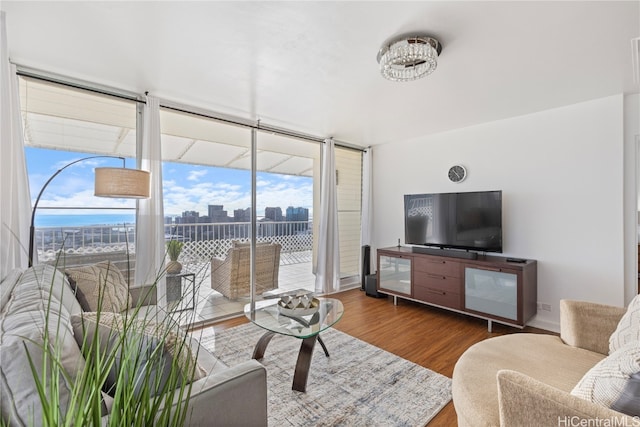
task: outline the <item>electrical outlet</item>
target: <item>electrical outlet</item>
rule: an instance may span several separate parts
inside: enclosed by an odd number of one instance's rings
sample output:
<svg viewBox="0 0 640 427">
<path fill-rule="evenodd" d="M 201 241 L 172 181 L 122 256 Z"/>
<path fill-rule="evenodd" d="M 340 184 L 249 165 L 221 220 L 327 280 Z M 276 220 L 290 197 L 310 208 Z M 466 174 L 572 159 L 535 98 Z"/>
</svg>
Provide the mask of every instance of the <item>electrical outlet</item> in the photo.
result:
<svg viewBox="0 0 640 427">
<path fill-rule="evenodd" d="M 537 303 L 537 311 L 546 311 L 551 312 L 551 305 L 546 303 L 538 302 Z"/>
</svg>

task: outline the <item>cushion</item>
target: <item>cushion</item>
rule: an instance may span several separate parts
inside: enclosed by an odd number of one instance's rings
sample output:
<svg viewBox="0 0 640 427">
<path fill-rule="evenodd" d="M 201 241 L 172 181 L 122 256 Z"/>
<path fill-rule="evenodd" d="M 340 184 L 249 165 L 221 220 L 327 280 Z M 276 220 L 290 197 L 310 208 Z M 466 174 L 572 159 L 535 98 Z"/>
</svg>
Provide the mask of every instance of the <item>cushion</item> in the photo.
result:
<svg viewBox="0 0 640 427">
<path fill-rule="evenodd" d="M 173 331 L 167 331 L 165 325 L 108 312 L 89 312 L 74 316 L 71 320 L 78 345 L 82 347 L 85 356 L 90 358 L 89 351 L 95 339 L 97 339 L 101 354 L 105 357 L 113 357 L 114 363 L 109 372 L 103 387 L 104 392 L 114 396 L 119 375 L 123 375 L 134 383 L 134 395 L 140 395 L 145 384 L 151 388 L 151 394 L 154 395 L 164 388 L 171 375 L 172 368 L 176 366 L 178 370 L 175 385 L 182 384 L 184 378 L 189 378 L 193 381 L 205 377 L 207 372 L 200 368 L 184 334 Z M 130 374 L 118 373 L 124 367 L 131 369 Z M 133 364 L 124 364 L 125 359 Z M 123 341 L 123 332 L 126 337 Z M 163 348 L 158 348 L 163 344 Z"/>
<path fill-rule="evenodd" d="M 523 333 L 515 333 L 483 340 L 468 348 L 455 364 L 452 383 L 452 395 L 459 426 L 500 426 L 497 372 L 501 370 L 517 371 L 560 390 L 568 393 L 583 376 L 595 365 L 605 357 L 601 354 L 568 346 L 559 337 L 554 335 Z"/>
<path fill-rule="evenodd" d="M 76 291 L 76 296 L 81 306 L 84 311 L 93 312 L 99 311 L 120 312 L 128 309 L 132 304 L 132 299 L 129 293 L 127 283 L 119 269 L 107 261 L 93 265 L 69 268 L 65 270 L 71 284 Z"/>
<path fill-rule="evenodd" d="M 12 425 L 32 425 L 40 423 L 42 419 L 42 403 L 36 387 L 36 382 L 28 361 L 28 355 L 33 361 L 37 378 L 46 378 L 50 382 L 54 372 L 58 373 L 58 401 L 48 401 L 58 405 L 62 414 L 66 413 L 71 400 L 73 383 L 77 372 L 84 368 L 84 360 L 71 329 L 69 312 L 64 301 L 68 295 L 75 300 L 61 272 L 57 272 L 50 266 L 39 265 L 25 271 L 14 285 L 0 315 L 0 413 L 4 420 L 10 420 Z M 53 344 L 50 348 L 57 362 L 58 369 L 54 369 L 51 363 L 51 353 L 45 349 L 45 332 L 47 328 Z M 45 371 L 45 360 L 49 361 Z"/>
<path fill-rule="evenodd" d="M 640 415 L 640 372 L 631 375 L 631 376 L 627 382 L 623 391 L 619 398 L 613 403 L 612 408 L 613 409 L 620 412 L 631 415 Z"/>
<path fill-rule="evenodd" d="M 628 414 L 632 416 L 640 416 L 640 395 L 629 398 L 628 393 L 638 392 L 637 381 L 637 375 L 640 370 L 640 341 L 635 341 L 624 345 L 591 368 L 578 383 L 571 392 L 571 394 L 584 399 Z"/>
<path fill-rule="evenodd" d="M 232 243 L 232 248 L 239 248 L 250 247 L 251 243 L 248 239 L 247 241 L 233 240 Z M 263 246 L 272 244 L 272 242 L 266 241 L 264 242 L 256 242 L 256 246 Z"/>
<path fill-rule="evenodd" d="M 19 281 L 24 270 L 17 268 L 9 272 L 6 277 L 4 277 L 0 283 L 0 312 L 2 312 L 6 304 L 9 300 L 14 287 Z"/>
<path fill-rule="evenodd" d="M 629 342 L 640 341 L 640 295 L 637 295 L 630 303 L 625 313 L 619 322 L 616 329 L 609 338 L 609 354 L 614 352 Z"/>
</svg>

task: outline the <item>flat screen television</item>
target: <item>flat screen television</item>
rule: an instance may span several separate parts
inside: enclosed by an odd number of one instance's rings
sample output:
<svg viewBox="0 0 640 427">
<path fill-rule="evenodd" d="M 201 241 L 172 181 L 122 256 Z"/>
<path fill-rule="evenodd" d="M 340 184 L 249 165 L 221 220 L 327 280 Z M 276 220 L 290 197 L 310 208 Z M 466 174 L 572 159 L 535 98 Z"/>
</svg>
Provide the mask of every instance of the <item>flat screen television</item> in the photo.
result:
<svg viewBox="0 0 640 427">
<path fill-rule="evenodd" d="M 502 191 L 483 191 L 477 192 L 442 193 L 404 195 L 405 244 L 421 245 L 443 249 L 457 249 L 472 250 L 484 252 L 502 252 Z"/>
</svg>

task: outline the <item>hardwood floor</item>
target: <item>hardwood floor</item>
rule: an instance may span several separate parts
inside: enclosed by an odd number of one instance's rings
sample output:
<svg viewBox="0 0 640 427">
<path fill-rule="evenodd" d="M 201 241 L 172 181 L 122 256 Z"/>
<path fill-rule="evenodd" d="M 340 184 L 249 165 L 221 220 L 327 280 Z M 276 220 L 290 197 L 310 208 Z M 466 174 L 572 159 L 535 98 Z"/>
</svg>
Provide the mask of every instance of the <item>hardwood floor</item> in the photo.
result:
<svg viewBox="0 0 640 427">
<path fill-rule="evenodd" d="M 343 318 L 336 324 L 335 328 L 383 349 L 448 377 L 452 376 L 454 365 L 462 353 L 471 345 L 490 337 L 512 333 L 519 333 L 523 330 L 493 323 L 493 333 L 487 332 L 487 321 L 400 299 L 398 305 L 394 306 L 392 297 L 379 299 L 368 297 L 359 288 L 332 295 L 341 300 L 346 308 Z M 457 418 L 451 402 L 429 423 L 429 427 L 440 426 L 457 426 Z M 243 316 L 214 324 L 215 331 L 223 330 L 249 321 Z M 523 332 L 540 333 L 550 332 L 527 327 Z"/>
</svg>

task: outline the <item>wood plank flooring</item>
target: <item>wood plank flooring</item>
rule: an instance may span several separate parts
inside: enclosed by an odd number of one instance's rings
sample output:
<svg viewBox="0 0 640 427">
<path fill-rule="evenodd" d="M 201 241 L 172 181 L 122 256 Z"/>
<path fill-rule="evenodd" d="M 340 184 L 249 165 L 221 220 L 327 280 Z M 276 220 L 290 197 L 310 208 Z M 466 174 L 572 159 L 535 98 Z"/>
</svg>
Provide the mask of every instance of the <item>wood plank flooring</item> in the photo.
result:
<svg viewBox="0 0 640 427">
<path fill-rule="evenodd" d="M 519 329 L 493 323 L 493 333 L 487 331 L 487 321 L 408 301 L 402 300 L 395 306 L 391 297 L 379 299 L 368 297 L 359 288 L 332 295 L 341 300 L 345 307 L 345 313 L 335 328 L 413 362 L 449 377 L 452 376 L 454 365 L 462 353 L 470 346 L 489 337 L 524 331 Z M 449 427 L 457 425 L 456 413 L 451 402 L 429 423 L 429 427 Z M 249 321 L 243 316 L 214 324 L 215 331 L 223 330 Z M 551 333 L 546 331 L 527 327 L 524 332 L 539 333 Z"/>
</svg>

